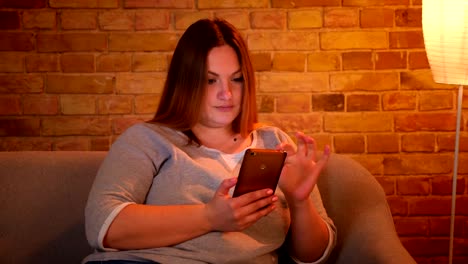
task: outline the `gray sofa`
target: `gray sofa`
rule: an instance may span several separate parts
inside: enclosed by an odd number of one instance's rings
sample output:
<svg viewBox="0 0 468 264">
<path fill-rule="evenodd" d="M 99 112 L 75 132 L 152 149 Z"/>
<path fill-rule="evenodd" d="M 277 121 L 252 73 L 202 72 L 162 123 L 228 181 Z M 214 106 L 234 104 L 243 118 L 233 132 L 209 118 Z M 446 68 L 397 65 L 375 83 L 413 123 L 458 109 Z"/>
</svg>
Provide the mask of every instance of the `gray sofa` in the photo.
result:
<svg viewBox="0 0 468 264">
<path fill-rule="evenodd" d="M 107 152 L 40 152 L 0 152 L 0 263 L 6 264 L 41 263 L 78 263 L 92 250 L 88 245 L 85 237 L 83 213 L 89 190 L 100 164 Z M 396 233 L 391 214 L 382 189 L 372 175 L 356 162 L 349 158 L 339 155 L 332 155 L 328 165 L 319 181 L 319 185 L 327 211 L 334 221 L 338 230 L 338 243 L 328 263 L 395 263 L 399 264 L 415 262 L 402 245 Z"/>
</svg>

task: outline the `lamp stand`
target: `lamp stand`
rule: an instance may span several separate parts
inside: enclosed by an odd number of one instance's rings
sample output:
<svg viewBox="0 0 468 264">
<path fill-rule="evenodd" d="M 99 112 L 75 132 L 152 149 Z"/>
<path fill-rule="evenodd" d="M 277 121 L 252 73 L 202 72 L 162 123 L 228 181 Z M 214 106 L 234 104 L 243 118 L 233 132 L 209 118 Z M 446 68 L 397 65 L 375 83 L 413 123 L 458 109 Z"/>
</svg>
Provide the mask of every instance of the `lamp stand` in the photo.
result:
<svg viewBox="0 0 468 264">
<path fill-rule="evenodd" d="M 459 151 L 460 131 L 462 111 L 463 93 L 463 85 L 460 85 L 458 90 L 457 111 L 456 135 L 455 143 L 454 158 L 453 172 L 452 185 L 452 198 L 451 211 L 450 234 L 449 259 L 449 264 L 452 264 L 453 252 L 454 229 L 455 221 L 455 211 L 456 203 L 457 185 L 458 165 Z"/>
</svg>

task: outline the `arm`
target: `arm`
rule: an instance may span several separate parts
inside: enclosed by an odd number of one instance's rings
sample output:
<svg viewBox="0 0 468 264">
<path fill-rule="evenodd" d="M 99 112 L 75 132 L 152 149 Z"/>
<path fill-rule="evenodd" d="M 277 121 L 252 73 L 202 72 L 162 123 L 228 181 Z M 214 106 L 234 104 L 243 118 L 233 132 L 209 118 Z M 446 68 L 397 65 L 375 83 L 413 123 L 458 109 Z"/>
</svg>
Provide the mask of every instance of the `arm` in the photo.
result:
<svg viewBox="0 0 468 264">
<path fill-rule="evenodd" d="M 280 186 L 284 193 L 290 209 L 291 219 L 291 225 L 289 231 L 287 243 L 290 255 L 296 259 L 303 262 L 312 262 L 318 260 L 323 255 L 329 244 L 329 241 L 334 238 L 329 236 L 329 228 L 318 212 L 311 197 L 311 195 L 321 171 L 326 164 L 329 156 L 329 148 L 327 147 L 324 154 L 320 160 L 316 162 L 315 159 L 316 149 L 314 140 L 301 133 L 297 133 L 298 143 L 297 151 L 289 144 L 280 144 L 279 148 L 288 152 L 288 156 L 280 180 Z"/>
<path fill-rule="evenodd" d="M 274 210 L 273 202 L 277 200 L 276 196 L 272 196 L 272 190 L 262 190 L 243 195 L 237 198 L 229 198 L 228 191 L 236 184 L 236 178 L 232 178 L 223 181 L 212 200 L 207 205 L 187 205 L 157 206 L 137 204 L 128 205 L 119 213 L 110 226 L 104 241 L 104 246 L 119 249 L 132 249 L 153 248 L 177 244 L 212 231 L 237 231 L 245 229 L 262 217 Z"/>
</svg>

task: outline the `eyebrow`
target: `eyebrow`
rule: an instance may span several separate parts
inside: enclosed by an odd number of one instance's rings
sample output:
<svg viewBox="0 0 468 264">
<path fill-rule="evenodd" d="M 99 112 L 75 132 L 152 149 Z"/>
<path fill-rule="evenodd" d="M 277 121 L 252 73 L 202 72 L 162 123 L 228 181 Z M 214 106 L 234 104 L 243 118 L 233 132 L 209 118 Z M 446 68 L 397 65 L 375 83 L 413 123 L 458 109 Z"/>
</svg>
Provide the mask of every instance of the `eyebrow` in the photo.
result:
<svg viewBox="0 0 468 264">
<path fill-rule="evenodd" d="M 212 74 L 213 75 L 218 76 L 220 75 L 216 73 L 211 71 L 208 71 L 208 74 Z M 241 69 L 238 70 L 231 74 L 231 75 L 235 75 L 236 74 L 241 73 Z"/>
</svg>

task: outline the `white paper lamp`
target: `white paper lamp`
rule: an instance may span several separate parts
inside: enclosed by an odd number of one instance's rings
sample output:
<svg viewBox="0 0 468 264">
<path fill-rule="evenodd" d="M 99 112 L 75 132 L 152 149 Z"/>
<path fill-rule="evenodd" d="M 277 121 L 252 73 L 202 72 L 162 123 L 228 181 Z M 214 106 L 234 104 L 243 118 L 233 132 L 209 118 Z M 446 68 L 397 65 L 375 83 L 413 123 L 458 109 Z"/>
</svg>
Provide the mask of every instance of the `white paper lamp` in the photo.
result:
<svg viewBox="0 0 468 264">
<path fill-rule="evenodd" d="M 453 84 L 458 85 L 457 116 L 455 148 L 454 159 L 452 185 L 452 197 L 449 252 L 449 263 L 452 264 L 456 197 L 456 190 L 458 170 L 459 141 L 461 120 L 463 92 L 463 85 L 468 85 L 468 0 L 423 0 L 422 11 L 422 18 L 423 32 L 425 47 L 434 80 L 436 83 Z"/>
</svg>

